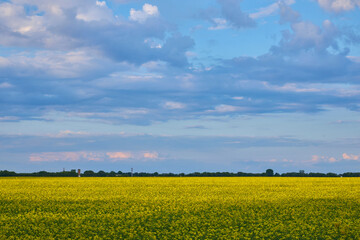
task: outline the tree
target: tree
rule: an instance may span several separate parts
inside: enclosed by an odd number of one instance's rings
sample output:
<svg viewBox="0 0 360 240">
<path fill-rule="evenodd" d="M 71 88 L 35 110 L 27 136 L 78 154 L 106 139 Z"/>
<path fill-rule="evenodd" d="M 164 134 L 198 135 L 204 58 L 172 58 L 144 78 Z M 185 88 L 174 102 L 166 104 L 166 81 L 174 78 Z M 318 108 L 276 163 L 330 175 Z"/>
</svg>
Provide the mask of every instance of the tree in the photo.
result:
<svg viewBox="0 0 360 240">
<path fill-rule="evenodd" d="M 107 175 L 105 171 L 101 170 L 97 172 L 99 173 L 96 174 L 96 176 L 101 177 L 106 177 L 106 175 Z"/>
<path fill-rule="evenodd" d="M 267 169 L 266 172 L 266 176 L 273 176 L 274 175 L 274 171 L 271 169 Z"/>
<path fill-rule="evenodd" d="M 94 177 L 95 176 L 95 172 L 91 170 L 88 170 L 84 172 L 83 175 L 85 177 Z"/>
</svg>

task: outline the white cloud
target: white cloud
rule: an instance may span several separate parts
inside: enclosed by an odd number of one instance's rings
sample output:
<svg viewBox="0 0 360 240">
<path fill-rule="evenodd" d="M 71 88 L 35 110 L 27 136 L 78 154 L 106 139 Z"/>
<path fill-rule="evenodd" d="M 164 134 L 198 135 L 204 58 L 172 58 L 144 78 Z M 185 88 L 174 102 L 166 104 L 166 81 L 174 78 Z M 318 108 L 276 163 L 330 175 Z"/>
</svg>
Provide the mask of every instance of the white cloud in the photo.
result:
<svg viewBox="0 0 360 240">
<path fill-rule="evenodd" d="M 263 8 L 260 8 L 259 11 L 255 12 L 256 13 L 249 14 L 250 18 L 254 19 L 263 18 L 273 14 L 278 11 L 282 3 L 283 4 L 290 5 L 295 3 L 295 0 L 286 0 L 284 1 L 279 1 L 268 6 Z"/>
<path fill-rule="evenodd" d="M 358 155 L 356 155 L 344 153 L 342 155 L 343 159 L 348 160 L 359 160 L 360 156 Z"/>
<path fill-rule="evenodd" d="M 215 109 L 216 112 L 233 112 L 238 110 L 238 107 L 229 105 L 218 105 L 220 106 L 216 106 Z"/>
<path fill-rule="evenodd" d="M 187 51 L 186 53 L 185 51 L 185 55 L 188 57 L 194 57 L 198 56 L 197 53 L 191 51 Z"/>
<path fill-rule="evenodd" d="M 313 155 L 311 161 L 310 159 L 310 163 L 314 164 L 321 163 L 319 162 L 324 163 L 334 163 L 338 161 L 335 157 L 321 156 L 317 155 Z"/>
<path fill-rule="evenodd" d="M 346 56 L 347 58 L 353 62 L 358 63 L 360 63 L 360 56 Z"/>
<path fill-rule="evenodd" d="M 3 57 L 0 56 L 0 67 L 5 67 L 9 65 L 10 63 L 10 62 L 7 58 Z"/>
<path fill-rule="evenodd" d="M 317 163 L 320 159 L 321 157 L 317 155 L 313 155 L 311 161 L 313 163 Z"/>
<path fill-rule="evenodd" d="M 32 162 L 55 162 L 60 161 L 67 162 L 90 161 L 105 161 L 109 162 L 124 161 L 146 161 L 153 160 L 151 161 L 159 160 L 163 160 L 159 157 L 159 153 L 155 151 L 151 152 L 134 152 L 136 153 L 119 151 L 115 152 L 101 152 L 79 151 L 73 152 L 46 152 L 34 153 L 30 154 L 29 160 Z"/>
<path fill-rule="evenodd" d="M 159 16 L 159 12 L 157 6 L 146 3 L 146 4 L 143 5 L 142 10 L 136 10 L 132 8 L 130 11 L 130 20 L 132 20 L 140 23 L 144 23 L 148 18 L 155 17 Z"/>
<path fill-rule="evenodd" d="M 2 82 L 4 83 L 0 83 L 0 89 L 5 88 L 9 88 L 13 87 L 13 85 L 7 82 Z"/>
<path fill-rule="evenodd" d="M 102 7 L 106 6 L 106 2 L 104 1 L 96 1 L 96 5 Z"/>
<path fill-rule="evenodd" d="M 249 14 L 250 18 L 256 19 L 266 17 L 276 12 L 279 8 L 279 4 L 278 3 L 274 3 L 266 7 L 259 9 L 259 11 L 251 14 L 250 15 Z"/>
<path fill-rule="evenodd" d="M 120 63 L 127 62 L 139 65 L 151 61 L 166 61 L 178 66 L 188 64 L 185 54 L 194 44 L 190 37 L 170 37 L 165 33 L 170 30 L 170 26 L 165 20 L 157 21 L 147 21 L 160 15 L 158 7 L 150 4 L 144 4 L 141 10 L 131 9 L 129 19 L 116 15 L 116 11 L 108 7 L 105 1 L 101 0 L 96 1 L 80 0 L 75 1 L 67 0 L 58 1 L 30 0 L 16 0 L 0 3 L 0 45 L 7 47 L 22 47 L 15 50 L 35 48 L 30 53 L 46 50 L 65 51 L 76 51 L 81 48 L 92 49 L 92 53 L 97 58 L 106 58 L 111 61 Z M 156 39 L 159 41 L 149 44 L 144 44 L 145 39 Z M 0 67 L 5 63 L 0 58 Z M 104 66 L 108 64 L 97 64 Z M 137 24 L 138 22 L 147 24 Z M 166 48 L 162 49 L 163 44 Z M 31 6 L 29 10 L 27 6 Z"/>
<path fill-rule="evenodd" d="M 159 49 L 163 47 L 161 43 L 158 42 L 154 39 L 145 39 L 144 42 L 145 43 L 149 44 L 150 48 L 157 48 Z"/>
<path fill-rule="evenodd" d="M 106 155 L 111 159 L 114 161 L 122 160 L 131 158 L 133 157 L 131 153 L 129 152 L 107 152 Z"/>
<path fill-rule="evenodd" d="M 353 10 L 356 6 L 360 6 L 360 1 L 358 0 L 318 0 L 319 5 L 324 9 L 328 11 L 339 13 L 339 12 L 343 12 Z"/>
<path fill-rule="evenodd" d="M 19 5 L 8 3 L 2 3 L 0 6 L 0 26 L 3 25 L 6 27 L 3 29 L 7 29 L 13 32 L 21 35 L 32 36 L 37 33 L 43 35 L 46 29 L 46 24 L 41 16 L 34 15 L 30 16 L 27 15 L 23 7 Z M 0 42 L 5 43 L 5 46 L 9 41 L 10 45 L 13 40 L 16 44 L 19 39 L 15 36 L 8 36 L 4 35 L 0 40 Z"/>
<path fill-rule="evenodd" d="M 84 135 L 88 135 L 88 133 L 87 132 L 77 131 L 65 130 L 60 131 L 57 135 L 56 133 L 55 137 L 63 138 L 61 137 L 75 136 Z"/>
<path fill-rule="evenodd" d="M 104 153 L 90 152 L 44 152 L 40 153 L 34 153 L 30 155 L 30 161 L 33 162 L 53 162 L 60 161 L 73 162 L 85 160 L 90 161 L 103 161 L 104 157 Z"/>
<path fill-rule="evenodd" d="M 46 75 L 54 76 L 58 78 L 68 78 L 81 77 L 92 72 L 100 70 L 99 68 L 108 67 L 111 65 L 106 66 L 99 64 L 100 59 L 110 64 L 110 61 L 99 56 L 97 52 L 89 48 L 79 49 L 75 51 L 49 51 L 51 50 L 38 51 L 33 54 L 28 54 L 27 52 L 23 52 L 8 56 L 7 58 L 0 58 L 0 69 L 3 61 L 8 70 L 13 68 L 13 75 L 27 75 L 31 76 L 39 72 L 41 72 L 43 76 Z"/>
<path fill-rule="evenodd" d="M 182 103 L 178 102 L 175 102 L 169 101 L 165 103 L 164 106 L 165 109 L 173 110 L 176 109 L 182 109 L 186 107 L 186 105 Z"/>
<path fill-rule="evenodd" d="M 212 21 L 213 19 L 214 26 L 209 27 L 208 29 L 211 30 L 220 30 L 229 28 L 229 26 L 227 20 L 223 18 L 213 18 Z"/>
<path fill-rule="evenodd" d="M 0 117 L 0 121 L 14 121 L 19 120 L 19 118 L 14 116 L 3 116 L 5 117 Z"/>
<path fill-rule="evenodd" d="M 338 30 L 330 20 L 323 20 L 322 28 L 308 21 L 296 22 L 290 25 L 294 34 L 288 34 L 288 32 L 284 35 L 284 39 L 282 42 L 284 48 L 291 50 L 307 49 L 314 48 L 320 50 L 324 50 L 333 45 L 335 37 L 339 34 Z"/>
<path fill-rule="evenodd" d="M 61 16 L 63 15 L 63 11 L 62 10 L 59 6 L 54 5 L 50 7 L 49 12 L 55 15 L 56 16 Z"/>
<path fill-rule="evenodd" d="M 339 162 L 342 160 L 353 160 L 357 161 L 360 160 L 360 155 L 356 155 L 344 153 L 342 154 L 342 158 L 338 158 L 326 156 L 313 155 L 311 161 L 310 159 L 310 163 L 314 164 L 321 163 L 332 163 Z"/>
<path fill-rule="evenodd" d="M 244 100 L 244 97 L 240 96 L 235 96 L 237 97 L 232 97 L 232 99 L 237 100 Z"/>
<path fill-rule="evenodd" d="M 145 152 L 143 155 L 144 158 L 149 159 L 157 159 L 159 158 L 159 154 L 156 152 Z"/>
<path fill-rule="evenodd" d="M 100 21 L 105 20 L 110 22 L 114 20 L 113 14 L 111 10 L 106 6 L 106 2 L 104 1 L 96 1 L 96 5 L 91 5 L 86 7 L 80 8 L 78 8 L 78 12 L 76 16 L 77 19 L 82 20 L 86 22 L 96 21 Z"/>
<path fill-rule="evenodd" d="M 321 29 L 312 23 L 310 22 L 301 22 L 294 24 L 292 27 L 295 33 L 297 33 L 296 38 L 297 36 L 297 40 L 310 41 L 312 41 L 316 43 L 321 41 L 322 36 L 321 33 Z"/>
<path fill-rule="evenodd" d="M 10 17 L 19 15 L 23 13 L 23 8 L 21 6 L 15 5 L 6 2 L 1 4 L 0 5 L 0 16 L 3 17 Z"/>
<path fill-rule="evenodd" d="M 234 112 L 243 110 L 243 108 L 236 106 L 229 105 L 223 104 L 220 105 L 216 106 L 214 110 L 210 110 L 206 111 L 209 112 L 224 113 L 229 112 Z"/>
<path fill-rule="evenodd" d="M 99 118 L 105 120 L 105 119 L 109 119 L 110 120 L 114 118 L 129 119 L 135 118 L 140 116 L 149 114 L 149 110 L 147 109 L 140 108 L 140 109 L 131 108 L 127 108 L 125 109 L 113 109 L 113 111 L 109 112 L 68 112 L 66 113 L 68 117 L 77 117 L 82 118 L 97 119 Z"/>
<path fill-rule="evenodd" d="M 280 86 L 272 85 L 266 82 L 263 83 L 266 88 L 270 90 L 288 92 L 297 92 L 301 93 L 302 92 L 306 93 L 313 92 L 320 92 L 321 90 L 321 89 L 313 87 L 301 87 L 297 84 L 293 83 L 287 83 L 282 86 Z"/>
</svg>

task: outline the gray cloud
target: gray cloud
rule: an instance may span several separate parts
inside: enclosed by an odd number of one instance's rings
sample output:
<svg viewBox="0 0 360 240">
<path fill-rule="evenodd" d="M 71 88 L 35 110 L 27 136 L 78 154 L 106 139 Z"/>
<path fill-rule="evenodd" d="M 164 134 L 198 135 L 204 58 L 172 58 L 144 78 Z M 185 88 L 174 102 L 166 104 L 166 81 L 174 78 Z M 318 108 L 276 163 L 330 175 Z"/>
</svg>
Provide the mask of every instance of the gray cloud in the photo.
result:
<svg viewBox="0 0 360 240">
<path fill-rule="evenodd" d="M 279 2 L 280 16 L 279 24 L 280 22 L 280 24 L 289 23 L 287 22 L 291 23 L 298 22 L 300 19 L 300 14 L 296 11 L 295 11 L 288 5 L 283 2 Z"/>
<path fill-rule="evenodd" d="M 221 11 L 226 20 L 228 20 L 234 28 L 238 28 L 238 29 L 251 27 L 255 27 L 256 25 L 255 21 L 251 18 L 250 19 L 249 14 L 243 12 L 240 7 L 240 0 L 218 0 L 218 1 L 221 6 Z"/>
<path fill-rule="evenodd" d="M 46 114 L 51 111 L 92 121 L 114 124 L 121 124 L 125 123 L 143 125 L 149 124 L 154 121 L 166 121 L 170 119 L 190 119 L 205 116 L 214 116 L 288 112 L 315 112 L 324 110 L 325 106 L 344 107 L 358 112 L 360 91 L 359 87 L 360 63 L 349 56 L 348 50 L 340 47 L 339 41 L 350 34 L 326 19 L 320 27 L 309 21 L 303 21 L 286 5 L 282 13 L 284 20 L 291 22 L 289 30 L 284 32 L 280 41 L 269 49 L 268 53 L 255 57 L 240 56 L 230 59 L 217 59 L 213 65 L 207 67 L 189 65 L 186 52 L 196 44 L 191 37 L 172 32 L 168 23 L 159 17 L 149 18 L 143 22 L 131 21 L 120 16 L 116 18 L 110 10 L 87 1 L 82 2 L 62 1 L 56 9 L 47 1 L 34 0 L 28 3 L 35 6 L 33 11 L 26 12 L 23 6 L 21 0 L 1 4 L 2 12 L 7 7 L 12 14 L 1 14 L 0 31 L 4 34 L 0 41 L 5 46 L 21 46 L 26 49 L 0 58 L 0 87 L 0 101 L 0 121 L 19 121 L 23 119 L 39 119 L 48 121 Z M 231 1 L 220 1 L 224 12 L 229 11 Z M 168 102 L 177 103 L 185 107 L 164 107 Z M 18 27 L 25 23 L 30 24 L 22 30 Z M 25 51 L 34 47 L 40 47 L 40 49 Z M 80 3 L 85 4 L 80 13 Z"/>
</svg>

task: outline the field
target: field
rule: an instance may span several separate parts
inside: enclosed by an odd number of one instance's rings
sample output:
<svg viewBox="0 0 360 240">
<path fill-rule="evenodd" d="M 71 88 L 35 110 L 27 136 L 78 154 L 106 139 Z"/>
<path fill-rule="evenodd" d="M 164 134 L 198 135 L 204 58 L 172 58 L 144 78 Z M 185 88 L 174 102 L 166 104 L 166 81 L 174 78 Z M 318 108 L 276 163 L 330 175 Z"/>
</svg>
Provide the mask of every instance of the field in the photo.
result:
<svg viewBox="0 0 360 240">
<path fill-rule="evenodd" d="M 0 178 L 0 239 L 209 239 L 360 239 L 360 178 L 237 178 L 180 178 Z"/>
</svg>

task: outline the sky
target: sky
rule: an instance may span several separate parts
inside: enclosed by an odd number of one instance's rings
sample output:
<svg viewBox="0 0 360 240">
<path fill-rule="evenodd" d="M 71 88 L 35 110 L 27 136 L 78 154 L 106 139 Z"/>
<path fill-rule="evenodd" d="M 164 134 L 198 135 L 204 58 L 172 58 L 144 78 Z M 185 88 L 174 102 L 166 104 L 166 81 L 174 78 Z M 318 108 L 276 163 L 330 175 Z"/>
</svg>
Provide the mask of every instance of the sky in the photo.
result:
<svg viewBox="0 0 360 240">
<path fill-rule="evenodd" d="M 156 172 L 188 173 L 197 171 L 262 172 L 269 168 L 277 172 L 360 172 L 360 0 L 198 0 L 194 1 L 184 0 L 76 0 L 0 0 L 0 169 L 19 172 L 58 171 L 74 169 L 115 171 Z"/>
</svg>

